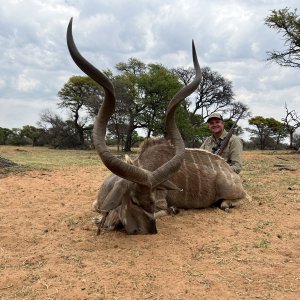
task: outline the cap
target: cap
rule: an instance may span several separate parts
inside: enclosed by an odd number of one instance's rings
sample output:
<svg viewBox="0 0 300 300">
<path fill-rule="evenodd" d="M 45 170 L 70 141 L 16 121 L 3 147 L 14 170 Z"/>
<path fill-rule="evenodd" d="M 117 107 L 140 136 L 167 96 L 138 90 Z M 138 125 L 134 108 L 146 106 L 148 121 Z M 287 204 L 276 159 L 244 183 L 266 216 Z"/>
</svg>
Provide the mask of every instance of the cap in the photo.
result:
<svg viewBox="0 0 300 300">
<path fill-rule="evenodd" d="M 219 113 L 215 113 L 217 112 L 213 113 L 210 115 L 209 116 L 206 122 L 209 122 L 210 119 L 215 118 L 222 120 L 223 120 L 222 115 Z"/>
</svg>

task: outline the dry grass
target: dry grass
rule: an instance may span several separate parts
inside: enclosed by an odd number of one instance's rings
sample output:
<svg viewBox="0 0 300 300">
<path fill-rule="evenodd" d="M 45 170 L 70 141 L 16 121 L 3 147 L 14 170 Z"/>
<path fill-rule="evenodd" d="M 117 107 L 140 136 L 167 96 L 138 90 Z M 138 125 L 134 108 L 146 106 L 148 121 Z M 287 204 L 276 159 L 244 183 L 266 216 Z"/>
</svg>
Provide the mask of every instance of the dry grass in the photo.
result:
<svg viewBox="0 0 300 300">
<path fill-rule="evenodd" d="M 79 150 L 62 150 L 50 149 L 43 147 L 24 147 L 4 146 L 0 146 L 0 152 L 2 156 L 11 160 L 15 162 L 20 165 L 25 166 L 32 169 L 38 169 L 51 170 L 56 168 L 72 166 L 79 167 L 83 166 L 96 165 L 101 163 L 98 156 L 95 151 Z"/>
<path fill-rule="evenodd" d="M 300 155 L 281 152 L 244 152 L 245 162 L 242 176 L 246 189 L 253 199 L 229 213 L 214 209 L 182 211 L 179 215 L 166 217 L 158 220 L 158 234 L 150 236 L 128 236 L 121 232 L 106 232 L 96 237 L 96 228 L 91 221 L 94 216 L 90 209 L 100 183 L 108 173 L 93 151 L 64 151 L 35 148 L 0 147 L 1 155 L 29 168 L 21 173 L 9 173 L 0 180 L 0 299 L 210 299 L 297 299 L 300 294 L 300 250 L 299 246 L 300 230 L 299 220 L 300 202 Z M 281 163 L 294 167 L 295 171 L 281 170 L 274 165 Z"/>
</svg>

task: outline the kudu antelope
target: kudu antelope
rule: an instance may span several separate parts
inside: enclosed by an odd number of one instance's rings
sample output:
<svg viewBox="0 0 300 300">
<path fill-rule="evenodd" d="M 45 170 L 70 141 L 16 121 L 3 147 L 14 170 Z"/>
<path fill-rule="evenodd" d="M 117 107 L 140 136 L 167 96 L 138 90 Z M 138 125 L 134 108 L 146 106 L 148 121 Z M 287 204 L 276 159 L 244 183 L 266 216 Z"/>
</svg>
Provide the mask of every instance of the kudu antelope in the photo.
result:
<svg viewBox="0 0 300 300">
<path fill-rule="evenodd" d="M 107 123 L 114 110 L 115 104 L 115 97 L 114 88 L 110 80 L 100 71 L 83 58 L 77 49 L 72 36 L 72 18 L 67 29 L 67 44 L 72 58 L 79 68 L 104 88 L 105 98 L 94 123 L 93 137 L 95 147 L 101 159 L 105 165 L 112 173 L 104 181 L 99 191 L 97 199 L 93 205 L 94 209 L 102 214 L 97 224 L 99 233 L 101 228 L 108 228 L 112 229 L 124 227 L 128 234 L 150 234 L 157 233 L 155 217 L 172 207 L 187 209 L 192 208 L 204 208 L 209 207 L 220 199 L 225 199 L 222 203 L 222 208 L 234 207 L 245 194 L 240 178 L 222 158 L 203 150 L 193 149 L 185 149 L 184 143 L 175 122 L 175 111 L 180 102 L 194 92 L 201 81 L 201 73 L 194 44 L 192 44 L 193 61 L 196 75 L 193 81 L 179 91 L 169 103 L 166 114 L 166 129 L 168 140 L 164 138 L 145 140 L 139 155 L 133 162 L 129 158 L 124 161 L 119 159 L 110 152 L 105 143 L 105 138 Z"/>
</svg>

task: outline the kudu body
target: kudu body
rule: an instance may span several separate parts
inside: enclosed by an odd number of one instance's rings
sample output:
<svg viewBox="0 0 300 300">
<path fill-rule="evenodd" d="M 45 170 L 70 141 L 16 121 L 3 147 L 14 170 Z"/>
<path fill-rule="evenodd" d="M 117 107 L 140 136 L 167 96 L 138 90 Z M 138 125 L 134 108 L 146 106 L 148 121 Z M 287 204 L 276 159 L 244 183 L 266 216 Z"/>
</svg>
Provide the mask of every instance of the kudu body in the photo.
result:
<svg viewBox="0 0 300 300">
<path fill-rule="evenodd" d="M 114 88 L 107 77 L 82 57 L 75 45 L 72 34 L 72 18 L 68 26 L 67 37 L 68 48 L 73 59 L 80 69 L 102 86 L 105 92 L 105 98 L 94 123 L 93 139 L 95 147 L 104 164 L 113 173 L 105 179 L 99 191 L 97 199 L 93 205 L 94 210 L 100 212 L 102 216 L 98 223 L 98 228 L 108 228 L 112 229 L 123 226 L 128 234 L 144 234 L 157 232 L 155 217 L 159 211 L 165 211 L 172 206 L 179 208 L 207 208 L 220 199 L 225 199 L 222 203 L 223 208 L 235 206 L 245 195 L 240 178 L 222 158 L 203 150 L 185 149 L 183 141 L 175 123 L 175 112 L 178 105 L 197 88 L 201 81 L 201 73 L 195 49 L 193 43 L 193 60 L 196 73 L 194 80 L 178 92 L 169 103 L 166 115 L 166 128 L 168 139 L 163 138 L 146 140 L 138 157 L 133 162 L 129 159 L 122 161 L 110 153 L 105 143 L 105 138 L 107 123 L 114 110 L 115 104 Z"/>
</svg>

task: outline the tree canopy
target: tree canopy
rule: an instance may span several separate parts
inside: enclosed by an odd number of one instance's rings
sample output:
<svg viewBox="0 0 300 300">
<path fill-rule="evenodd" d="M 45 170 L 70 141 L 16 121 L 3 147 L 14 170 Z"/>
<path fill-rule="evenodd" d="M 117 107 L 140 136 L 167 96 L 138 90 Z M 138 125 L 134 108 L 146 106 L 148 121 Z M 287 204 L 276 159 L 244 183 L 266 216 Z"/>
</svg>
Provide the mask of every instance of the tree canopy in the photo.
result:
<svg viewBox="0 0 300 300">
<path fill-rule="evenodd" d="M 287 132 L 283 123 L 272 118 L 265 118 L 261 116 L 255 116 L 248 121 L 250 126 L 251 124 L 256 129 L 249 128 L 247 129 L 252 136 L 252 140 L 256 139 L 261 150 L 263 150 L 269 147 L 276 148 L 283 139 L 287 136 Z"/>
<path fill-rule="evenodd" d="M 110 119 L 107 128 L 107 137 L 110 142 L 122 146 L 122 150 L 129 151 L 136 142 L 140 143 L 140 138 L 137 133 L 137 129 L 142 129 L 147 137 L 165 134 L 165 116 L 167 105 L 174 95 L 185 85 L 189 84 L 195 75 L 193 68 L 186 68 L 169 69 L 160 64 L 146 64 L 135 58 L 131 58 L 126 62 L 119 62 L 115 67 L 117 71 L 115 74 L 110 70 L 101 71 L 112 81 L 115 90 L 116 102 L 115 112 Z M 0 144 L 15 144 L 50 145 L 54 147 L 65 148 L 69 147 L 76 148 L 88 147 L 92 146 L 92 136 L 93 122 L 104 99 L 104 89 L 88 76 L 71 76 L 58 93 L 58 107 L 67 111 L 68 115 L 66 119 L 48 110 L 43 111 L 38 124 L 39 128 L 28 125 L 21 129 L 17 128 L 10 129 L 0 128 Z M 219 74 L 208 67 L 202 68 L 203 81 L 196 92 L 182 102 L 176 113 L 176 121 L 187 147 L 199 147 L 209 133 L 205 119 L 209 114 L 217 110 L 229 114 L 229 120 L 236 117 L 242 109 L 246 111 L 242 117 L 246 117 L 248 108 L 240 102 L 234 102 L 232 83 Z"/>
<path fill-rule="evenodd" d="M 293 12 L 288 8 L 283 8 L 285 9 L 273 10 L 272 9 L 272 13 L 265 19 L 265 24 L 271 28 L 275 29 L 283 36 L 285 49 L 281 51 L 277 50 L 272 51 L 268 53 L 269 57 L 268 60 L 273 61 L 277 63 L 282 66 L 296 67 L 299 68 L 300 66 L 300 18 L 297 14 L 297 8 Z"/>
<path fill-rule="evenodd" d="M 119 72 L 114 78 L 113 82 L 116 90 L 117 106 L 121 106 L 122 110 L 117 110 L 120 119 L 120 113 L 123 113 L 122 121 L 126 128 L 126 138 L 124 148 L 125 151 L 129 151 L 133 143 L 132 137 L 136 129 L 141 128 L 145 130 L 148 137 L 155 134 L 164 132 L 164 117 L 167 104 L 181 86 L 177 77 L 172 74 L 170 70 L 159 64 L 149 64 L 147 65 L 136 59 L 132 58 L 126 63 L 119 63 L 116 67 Z"/>
<path fill-rule="evenodd" d="M 124 151 L 130 151 L 134 143 L 136 129 L 143 129 L 148 137 L 155 135 L 165 135 L 165 115 L 167 104 L 180 89 L 191 81 L 195 74 L 192 68 L 187 69 L 181 68 L 169 69 L 160 64 L 146 64 L 135 58 L 131 58 L 126 62 L 121 62 L 116 65 L 117 74 L 115 76 L 110 70 L 104 71 L 113 83 L 115 89 L 116 101 L 115 112 L 108 124 L 108 132 L 111 138 L 115 136 L 117 143 L 121 143 Z M 203 79 L 198 89 L 189 99 L 185 99 L 182 104 L 177 110 L 177 124 L 188 147 L 200 146 L 204 139 L 209 133 L 204 119 L 211 113 L 217 111 L 230 112 L 230 118 L 235 117 L 241 109 L 248 110 L 241 102 L 234 102 L 234 95 L 231 82 L 218 73 L 205 66 L 202 70 Z M 92 128 L 87 122 L 92 120 L 97 113 L 104 96 L 102 88 L 87 76 L 72 76 L 58 93 L 60 101 L 58 107 L 68 109 L 71 113 L 70 120 L 73 124 L 74 131 L 78 138 L 78 142 L 81 146 L 85 142 L 86 134 Z M 63 125 L 57 127 L 55 122 L 56 130 Z"/>
<path fill-rule="evenodd" d="M 297 129 L 300 128 L 300 117 L 298 113 L 294 110 L 290 110 L 287 106 L 287 104 L 285 104 L 285 107 L 286 113 L 284 118 L 282 118 L 283 123 L 285 128 L 289 135 L 290 143 L 290 148 L 294 148 L 294 135 Z M 297 148 L 296 145 L 295 148 Z"/>
<path fill-rule="evenodd" d="M 88 76 L 72 76 L 68 81 L 58 93 L 60 101 L 58 105 L 61 108 L 65 108 L 71 112 L 71 119 L 73 122 L 74 127 L 78 136 L 78 145 L 84 145 L 85 141 L 84 135 L 84 131 L 91 129 L 88 123 L 91 119 L 89 114 L 83 112 L 88 112 L 89 108 L 94 107 L 96 102 L 99 106 L 103 97 L 103 91 L 99 84 L 98 84 Z"/>
</svg>

